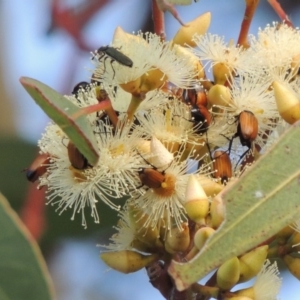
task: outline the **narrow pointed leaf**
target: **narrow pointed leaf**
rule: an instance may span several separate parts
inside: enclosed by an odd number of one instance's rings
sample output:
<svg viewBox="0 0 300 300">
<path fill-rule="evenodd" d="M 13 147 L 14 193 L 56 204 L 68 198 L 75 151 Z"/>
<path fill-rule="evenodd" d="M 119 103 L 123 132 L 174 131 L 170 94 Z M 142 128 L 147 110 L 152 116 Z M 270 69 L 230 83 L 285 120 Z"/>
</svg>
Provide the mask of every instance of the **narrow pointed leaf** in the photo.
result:
<svg viewBox="0 0 300 300">
<path fill-rule="evenodd" d="M 238 182 L 222 191 L 221 194 L 226 206 L 226 218 L 223 224 L 209 240 L 196 257 L 187 263 L 178 263 L 173 260 L 168 271 L 174 279 L 179 290 L 184 290 L 193 283 L 199 280 L 211 271 L 219 266 L 226 260 L 234 256 L 238 256 L 268 239 L 285 226 L 292 223 L 300 215 L 300 161 L 299 157 L 300 141 L 300 124 L 299 122 L 286 132 L 271 150 L 255 163 L 253 167 L 244 174 Z"/>
<path fill-rule="evenodd" d="M 0 194 L 0 268 L 0 299 L 6 300 L 20 299 L 41 300 L 39 299 L 47 300 L 54 299 L 54 294 L 52 284 L 44 261 L 37 244 L 31 237 L 15 212 L 11 208 L 6 200 L 0 192 Z"/>
<path fill-rule="evenodd" d="M 60 127 L 88 161 L 91 165 L 95 165 L 98 160 L 97 144 L 91 127 L 85 115 L 83 115 L 76 118 L 77 119 L 71 117 L 75 115 L 81 110 L 77 106 L 48 86 L 34 79 L 26 77 L 21 77 L 20 82 L 26 90 L 47 115 Z"/>
</svg>

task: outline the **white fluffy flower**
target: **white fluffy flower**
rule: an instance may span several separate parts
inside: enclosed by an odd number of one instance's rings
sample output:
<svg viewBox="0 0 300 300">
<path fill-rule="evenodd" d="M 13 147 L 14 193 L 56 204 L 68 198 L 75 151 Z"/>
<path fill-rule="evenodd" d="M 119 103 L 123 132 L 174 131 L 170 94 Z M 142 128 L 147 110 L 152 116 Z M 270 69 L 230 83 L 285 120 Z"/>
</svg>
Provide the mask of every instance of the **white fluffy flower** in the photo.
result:
<svg viewBox="0 0 300 300">
<path fill-rule="evenodd" d="M 125 210 L 120 212 L 119 215 L 120 218 L 118 222 L 117 226 L 114 227 L 117 231 L 110 239 L 111 242 L 107 245 L 98 245 L 102 247 L 103 247 L 107 250 L 113 251 L 128 250 L 132 249 L 132 243 L 135 237 L 135 229 L 131 224 L 129 218 L 128 210 L 127 209 Z"/>
<path fill-rule="evenodd" d="M 271 83 L 270 79 L 266 77 L 256 76 L 246 74 L 243 76 L 230 80 L 230 91 L 232 102 L 227 106 L 216 106 L 223 110 L 227 119 L 227 127 L 222 129 L 229 133 L 232 132 L 233 136 L 237 132 L 238 120 L 239 115 L 244 111 L 252 112 L 258 122 L 258 135 L 254 142 L 262 147 L 265 143 L 266 136 L 274 129 L 279 118 L 278 112 L 273 94 L 269 87 L 270 87 Z"/>
<path fill-rule="evenodd" d="M 67 147 L 69 143 L 69 139 L 57 125 L 51 124 L 47 127 L 45 132 L 39 142 L 41 152 L 49 154 L 51 162 L 48 167 L 46 175 L 40 178 L 40 185 L 47 185 L 47 197 L 49 202 L 58 204 L 58 210 L 61 212 L 69 208 L 73 208 L 72 220 L 76 212 L 81 212 L 82 216 L 82 224 L 86 227 L 86 222 L 84 214 L 84 210 L 86 206 L 90 207 L 92 216 L 96 222 L 99 222 L 98 212 L 95 204 L 100 200 L 107 204 L 114 209 L 119 209 L 119 205 L 112 199 L 118 199 L 130 196 L 131 192 L 136 190 L 140 183 L 138 172 L 145 164 L 135 149 L 140 142 L 140 134 L 136 131 L 132 131 L 130 127 L 123 123 L 119 123 L 116 129 L 108 125 L 99 119 L 98 113 L 91 113 L 88 117 L 96 139 L 100 158 L 97 165 L 93 167 L 89 166 L 79 170 L 71 165 Z M 80 107 L 84 107 L 98 103 L 96 96 L 96 88 L 92 88 L 85 92 L 81 92 L 74 96 L 66 97 Z"/>
<path fill-rule="evenodd" d="M 174 152 L 183 143 L 189 143 L 197 145 L 204 145 L 204 141 L 203 137 L 195 132 L 196 128 L 200 128 L 204 125 L 201 123 L 195 123 L 191 115 L 191 107 L 182 102 L 174 96 L 169 101 L 157 108 L 140 115 L 136 115 L 141 125 L 139 129 L 148 137 L 156 136 L 160 141 L 164 143 L 170 151 Z"/>
<path fill-rule="evenodd" d="M 134 81 L 151 71 L 155 70 L 159 70 L 160 78 L 156 79 L 161 82 L 160 86 L 167 80 L 180 87 L 187 88 L 194 86 L 196 82 L 195 78 L 197 74 L 197 70 L 190 63 L 189 57 L 175 50 L 171 42 L 163 42 L 159 36 L 148 32 L 144 35 L 140 32 L 136 35 L 132 35 L 125 33 L 122 29 L 117 28 L 112 46 L 132 60 L 133 64 L 132 67 L 124 66 L 116 60 L 112 62 L 111 57 L 104 56 L 100 53 L 96 53 L 93 59 L 97 65 L 94 74 L 99 80 L 119 85 L 126 84 Z"/>
<path fill-rule="evenodd" d="M 51 162 L 47 170 L 46 176 L 41 178 L 41 185 L 47 185 L 47 197 L 49 201 L 58 205 L 58 210 L 62 212 L 68 208 L 73 208 L 72 220 L 76 212 L 82 212 L 82 224 L 86 226 L 84 212 L 85 206 L 90 206 L 92 216 L 97 223 L 99 221 L 96 205 L 99 199 L 114 209 L 119 209 L 119 205 L 115 204 L 111 199 L 119 199 L 126 196 L 129 197 L 131 192 L 135 191 L 140 182 L 138 171 L 145 165 L 140 156 L 135 150 L 137 145 L 140 141 L 140 137 L 137 131 L 131 132 L 129 127 L 123 124 L 116 128 L 116 130 L 100 121 L 93 124 L 94 133 L 96 138 L 99 150 L 99 160 L 97 165 L 93 167 L 88 166 L 79 170 L 72 166 L 69 159 L 67 147 L 69 140 L 57 125 L 51 124 L 48 126 L 39 143 L 40 148 L 43 153 L 47 153 L 51 158 Z"/>
<path fill-rule="evenodd" d="M 203 35 L 194 35 L 193 39 L 197 45 L 198 49 L 194 50 L 194 53 L 199 57 L 201 61 L 206 61 L 205 65 L 210 64 L 208 65 L 213 66 L 219 63 L 226 65 L 228 69 L 237 73 L 245 72 L 250 70 L 251 68 L 250 64 L 245 64 L 245 60 L 247 56 L 247 51 L 244 49 L 233 44 L 226 44 L 223 37 L 208 33 Z"/>
<path fill-rule="evenodd" d="M 296 66 L 299 67 L 300 65 L 300 33 L 299 29 L 290 27 L 286 24 L 280 24 L 275 22 L 271 25 L 269 24 L 263 29 L 259 28 L 258 37 L 250 36 L 251 51 L 251 55 L 249 57 L 253 64 L 255 64 L 256 68 L 263 68 L 268 71 L 268 69 L 276 67 L 283 68 Z"/>
<path fill-rule="evenodd" d="M 262 268 L 258 274 L 255 282 L 253 287 L 254 291 L 255 299 L 258 300 L 276 300 L 279 293 L 282 281 L 279 277 L 279 272 L 277 267 L 277 263 L 275 261 L 272 265 L 269 260 L 266 260 Z"/>
</svg>

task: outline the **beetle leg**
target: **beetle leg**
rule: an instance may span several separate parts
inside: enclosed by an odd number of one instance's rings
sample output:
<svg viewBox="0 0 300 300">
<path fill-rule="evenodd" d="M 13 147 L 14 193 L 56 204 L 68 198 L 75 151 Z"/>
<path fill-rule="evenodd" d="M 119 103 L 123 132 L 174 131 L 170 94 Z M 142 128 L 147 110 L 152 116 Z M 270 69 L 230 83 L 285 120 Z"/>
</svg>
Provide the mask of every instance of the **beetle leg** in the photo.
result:
<svg viewBox="0 0 300 300">
<path fill-rule="evenodd" d="M 237 163 L 234 169 L 234 172 L 236 172 L 237 167 L 239 164 L 250 150 L 252 149 L 249 147 L 248 150 L 245 151 L 240 157 L 240 158 Z"/>
<path fill-rule="evenodd" d="M 115 60 L 113 59 L 112 58 L 110 62 L 111 66 L 111 67 L 113 71 L 113 80 L 115 77 L 115 70 L 112 64 Z"/>
</svg>

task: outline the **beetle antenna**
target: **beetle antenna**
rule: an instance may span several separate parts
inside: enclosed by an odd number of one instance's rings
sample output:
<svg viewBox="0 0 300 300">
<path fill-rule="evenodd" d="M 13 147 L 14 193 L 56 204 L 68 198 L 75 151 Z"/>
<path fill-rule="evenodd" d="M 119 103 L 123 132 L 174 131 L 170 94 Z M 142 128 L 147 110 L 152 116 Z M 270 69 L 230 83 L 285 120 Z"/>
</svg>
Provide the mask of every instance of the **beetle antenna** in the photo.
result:
<svg viewBox="0 0 300 300">
<path fill-rule="evenodd" d="M 145 162 L 149 165 L 154 169 L 157 170 L 157 167 L 156 167 L 144 158 L 142 154 L 140 153 L 138 149 L 136 149 L 137 152 Z"/>
</svg>

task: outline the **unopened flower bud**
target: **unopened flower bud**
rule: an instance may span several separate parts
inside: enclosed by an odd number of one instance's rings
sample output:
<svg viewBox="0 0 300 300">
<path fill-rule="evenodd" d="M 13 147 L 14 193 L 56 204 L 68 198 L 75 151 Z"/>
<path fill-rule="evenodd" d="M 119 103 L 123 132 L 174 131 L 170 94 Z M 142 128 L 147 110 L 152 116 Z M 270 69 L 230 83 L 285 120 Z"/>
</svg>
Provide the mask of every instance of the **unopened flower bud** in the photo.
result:
<svg viewBox="0 0 300 300">
<path fill-rule="evenodd" d="M 189 180 L 188 180 L 186 189 L 184 205 L 186 211 L 189 218 L 195 222 L 199 224 L 205 224 L 205 218 L 208 214 L 209 210 L 209 200 L 202 187 L 195 176 L 196 175 L 190 175 Z"/>
<path fill-rule="evenodd" d="M 281 245 L 287 244 L 286 243 L 286 242 L 291 236 L 294 232 L 295 230 L 289 225 L 285 227 L 276 234 L 277 243 Z"/>
<path fill-rule="evenodd" d="M 147 255 L 143 255 L 137 252 L 128 250 L 122 250 L 124 251 L 108 252 L 104 252 L 100 254 L 101 259 L 110 267 L 113 269 L 126 274 L 129 273 L 135 272 L 155 261 L 159 258 L 158 254 Z"/>
<path fill-rule="evenodd" d="M 195 55 L 188 49 L 184 47 L 178 45 L 174 45 L 174 49 L 179 56 L 181 55 L 185 60 L 189 61 L 190 65 L 193 65 L 195 70 L 196 70 L 196 74 L 195 78 L 199 80 L 202 79 L 206 78 L 205 72 L 202 64 L 198 57 Z"/>
<path fill-rule="evenodd" d="M 216 84 L 224 85 L 228 79 L 232 72 L 232 69 L 228 68 L 230 67 L 224 63 L 220 63 L 222 62 L 218 63 L 217 62 L 214 66 L 213 64 L 213 73 L 215 85 Z"/>
<path fill-rule="evenodd" d="M 203 227 L 199 229 L 198 229 L 194 236 L 194 245 L 195 245 L 197 249 L 201 250 L 204 245 L 209 237 L 213 234 L 214 234 L 215 230 L 213 228 L 209 227 Z"/>
<path fill-rule="evenodd" d="M 280 115 L 287 123 L 292 124 L 296 122 L 298 120 L 300 120 L 300 102 L 294 91 L 290 88 L 289 88 L 280 82 L 274 80 L 273 84 L 275 100 L 276 100 L 277 108 Z"/>
<path fill-rule="evenodd" d="M 258 274 L 262 267 L 267 256 L 268 252 L 268 245 L 264 245 L 256 248 L 245 254 L 239 258 L 240 266 L 240 274 L 239 283 L 248 281 Z"/>
<path fill-rule="evenodd" d="M 213 197 L 223 190 L 224 186 L 225 185 L 220 184 L 208 177 L 203 175 L 198 175 L 197 178 L 198 181 L 204 190 L 206 195 L 209 197 Z"/>
<path fill-rule="evenodd" d="M 296 278 L 300 280 L 300 258 L 298 257 L 294 257 L 288 254 L 283 257 L 283 259 L 289 270 Z"/>
<path fill-rule="evenodd" d="M 296 76 L 299 70 L 300 64 L 300 53 L 298 53 L 298 54 L 292 57 L 291 66 L 291 71 L 294 77 L 295 76 Z"/>
<path fill-rule="evenodd" d="M 149 244 L 146 244 L 138 239 L 139 238 L 134 238 L 131 243 L 130 245 L 132 248 L 142 252 L 149 253 L 151 253 L 153 249 Z"/>
<path fill-rule="evenodd" d="M 143 43 L 146 47 L 147 45 L 147 44 L 146 40 L 142 38 L 138 35 L 134 35 L 126 32 L 119 26 L 118 25 L 114 32 L 113 39 L 113 43 L 114 47 L 121 46 L 123 45 L 121 44 L 129 43 L 132 41 L 138 42 L 139 43 Z"/>
<path fill-rule="evenodd" d="M 154 136 L 153 136 L 150 143 L 150 148 L 152 156 L 148 159 L 152 164 L 158 168 L 164 168 L 168 167 L 173 160 L 174 159 L 173 154 L 169 152 L 163 144 Z"/>
<path fill-rule="evenodd" d="M 141 92 L 146 94 L 148 92 L 160 87 L 162 87 L 167 80 L 168 79 L 166 75 L 159 69 L 154 69 L 147 71 L 147 73 L 143 74 L 141 78 L 141 82 L 140 89 Z"/>
<path fill-rule="evenodd" d="M 240 275 L 239 261 L 237 257 L 233 257 L 222 264 L 217 271 L 217 285 L 223 290 L 229 290 L 238 282 Z"/>
<path fill-rule="evenodd" d="M 224 220 L 225 218 L 225 206 L 223 200 L 220 195 L 218 195 L 212 199 L 210 207 L 211 225 L 215 229 L 219 227 Z"/>
<path fill-rule="evenodd" d="M 207 97 L 208 101 L 210 105 L 211 106 L 215 105 L 228 107 L 229 105 L 233 103 L 230 92 L 229 88 L 224 86 L 225 85 L 217 84 L 213 85 L 208 92 Z"/>
<path fill-rule="evenodd" d="M 132 81 L 130 81 L 126 83 L 120 84 L 120 87 L 125 91 L 131 94 L 135 95 L 139 95 L 141 91 L 140 90 L 141 81 L 141 77 L 138 78 Z"/>
<path fill-rule="evenodd" d="M 165 248 L 168 252 L 172 254 L 185 251 L 188 249 L 190 242 L 190 235 L 189 230 L 188 223 L 183 223 L 182 226 L 183 231 L 179 228 L 177 226 L 168 231 L 165 242 Z"/>
<path fill-rule="evenodd" d="M 286 244 L 287 248 L 288 246 L 289 252 L 295 252 L 300 251 L 300 232 L 295 231 L 291 237 L 288 241 L 287 246 Z"/>
<path fill-rule="evenodd" d="M 211 14 L 210 12 L 206 12 L 195 19 L 187 23 L 186 22 L 186 26 L 183 26 L 178 30 L 173 39 L 173 43 L 183 46 L 186 44 L 192 47 L 196 47 L 196 43 L 192 40 L 194 34 L 203 35 L 207 31 L 210 24 L 211 18 Z"/>
<path fill-rule="evenodd" d="M 148 215 L 145 214 L 137 208 L 133 207 L 134 206 L 129 206 L 128 210 L 129 212 L 129 216 L 130 226 L 136 231 L 135 235 L 137 239 L 138 239 L 142 242 L 151 247 L 164 247 L 159 239 L 159 231 L 157 227 L 155 227 L 145 226 L 146 222 L 148 219 Z"/>
</svg>

